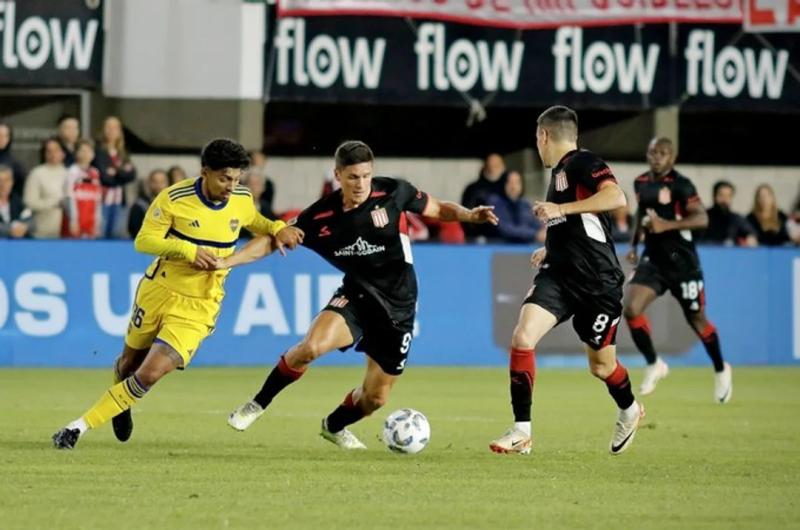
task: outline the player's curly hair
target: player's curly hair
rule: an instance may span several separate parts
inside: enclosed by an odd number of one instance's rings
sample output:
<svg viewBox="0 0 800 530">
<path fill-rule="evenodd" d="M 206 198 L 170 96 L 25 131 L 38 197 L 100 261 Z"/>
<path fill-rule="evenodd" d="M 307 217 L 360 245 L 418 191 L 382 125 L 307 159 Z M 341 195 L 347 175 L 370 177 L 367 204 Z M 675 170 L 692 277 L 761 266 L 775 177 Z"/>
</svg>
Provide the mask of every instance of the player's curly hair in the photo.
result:
<svg viewBox="0 0 800 530">
<path fill-rule="evenodd" d="M 201 153 L 201 165 L 212 170 L 218 170 L 226 168 L 232 168 L 247 169 L 250 165 L 250 158 L 246 149 L 239 143 L 233 140 L 225 138 L 218 138 L 209 142 L 203 149 Z"/>
<path fill-rule="evenodd" d="M 337 169 L 365 162 L 371 162 L 375 159 L 373 153 L 368 145 L 361 141 L 353 140 L 349 140 L 340 144 L 335 153 L 335 163 Z"/>
</svg>

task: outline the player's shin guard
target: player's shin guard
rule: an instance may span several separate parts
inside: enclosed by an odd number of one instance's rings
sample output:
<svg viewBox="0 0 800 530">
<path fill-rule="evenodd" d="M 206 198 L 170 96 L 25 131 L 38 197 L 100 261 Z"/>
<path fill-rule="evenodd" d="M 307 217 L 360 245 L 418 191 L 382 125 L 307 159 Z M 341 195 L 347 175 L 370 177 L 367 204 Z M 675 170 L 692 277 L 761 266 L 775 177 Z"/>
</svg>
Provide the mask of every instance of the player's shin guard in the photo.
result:
<svg viewBox="0 0 800 530">
<path fill-rule="evenodd" d="M 300 370 L 294 369 L 286 363 L 284 356 L 281 356 L 277 364 L 270 373 L 264 383 L 261 389 L 253 399 L 257 403 L 264 409 L 269 405 L 276 395 L 282 391 L 285 387 L 299 379 L 305 373 L 305 369 Z"/>
<path fill-rule="evenodd" d="M 644 356 L 648 364 L 654 364 L 658 358 L 651 338 L 651 329 L 649 319 L 643 314 L 627 320 L 627 322 L 634 342 L 637 348 Z"/>
<path fill-rule="evenodd" d="M 703 343 L 709 357 L 713 364 L 715 372 L 722 372 L 724 369 L 724 361 L 722 356 L 718 334 L 715 327 L 709 322 L 704 329 L 697 333 Z"/>
<path fill-rule="evenodd" d="M 515 422 L 531 422 L 531 415 L 533 386 L 535 377 L 535 349 L 520 349 L 512 347 L 510 351 L 510 390 L 512 406 Z"/>
<path fill-rule="evenodd" d="M 127 378 L 123 381 L 114 385 L 83 415 L 83 419 L 90 428 L 95 428 L 105 423 L 124 411 L 129 409 L 134 403 L 143 397 L 149 389 L 134 374 Z"/>
<path fill-rule="evenodd" d="M 365 412 L 358 406 L 357 399 L 354 395 L 356 392 L 356 388 L 347 394 L 344 400 L 326 419 L 326 426 L 329 432 L 336 433 L 349 425 L 354 423 L 366 416 Z"/>
<path fill-rule="evenodd" d="M 617 362 L 615 369 L 605 380 L 609 393 L 616 403 L 620 410 L 627 410 L 634 402 L 634 398 L 628 373 L 626 369 L 621 363 Z"/>
</svg>

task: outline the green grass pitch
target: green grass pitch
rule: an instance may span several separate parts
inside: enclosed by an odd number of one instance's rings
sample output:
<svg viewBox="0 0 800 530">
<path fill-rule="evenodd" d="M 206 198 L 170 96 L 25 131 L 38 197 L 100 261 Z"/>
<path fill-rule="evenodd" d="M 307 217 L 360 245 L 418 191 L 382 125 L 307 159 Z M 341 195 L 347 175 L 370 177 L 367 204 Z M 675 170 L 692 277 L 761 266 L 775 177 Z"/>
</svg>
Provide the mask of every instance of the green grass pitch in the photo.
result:
<svg viewBox="0 0 800 530">
<path fill-rule="evenodd" d="M 128 444 L 117 443 L 108 425 L 86 435 L 74 451 L 58 452 L 51 447 L 50 434 L 90 406 L 110 382 L 110 370 L 0 370 L 0 528 L 120 529 L 293 528 L 485 528 L 489 529 L 800 528 L 800 370 L 793 368 L 739 368 L 734 371 L 735 390 L 732 402 L 723 406 L 713 403 L 711 369 L 676 369 L 645 402 L 648 416 L 629 452 L 613 458 L 607 446 L 616 412 L 604 386 L 582 370 L 539 370 L 534 411 L 534 453 L 527 457 L 491 454 L 486 444 L 510 424 L 506 373 L 503 369 L 411 368 L 399 381 L 386 409 L 352 428 L 370 448 L 358 454 L 342 452 L 318 437 L 319 422 L 361 378 L 361 368 L 316 368 L 277 398 L 269 412 L 244 434 L 232 431 L 225 423 L 227 413 L 258 389 L 267 369 L 215 369 L 193 367 L 161 381 L 134 411 L 135 432 Z M 432 426 L 432 441 L 424 453 L 414 456 L 390 454 L 377 439 L 385 415 L 403 406 L 416 408 L 427 414 Z M 636 385 L 642 373 L 631 372 Z"/>
</svg>

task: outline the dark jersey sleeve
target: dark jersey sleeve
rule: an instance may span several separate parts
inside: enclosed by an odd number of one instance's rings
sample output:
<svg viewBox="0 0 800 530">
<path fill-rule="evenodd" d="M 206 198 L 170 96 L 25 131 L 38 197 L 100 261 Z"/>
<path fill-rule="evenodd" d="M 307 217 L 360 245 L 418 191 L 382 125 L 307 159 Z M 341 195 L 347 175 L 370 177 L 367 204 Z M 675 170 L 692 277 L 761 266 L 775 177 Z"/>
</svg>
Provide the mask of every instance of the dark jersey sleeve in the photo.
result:
<svg viewBox="0 0 800 530">
<path fill-rule="evenodd" d="M 680 205 L 684 211 L 687 211 L 689 205 L 691 204 L 700 203 L 700 198 L 694 185 L 689 179 L 683 179 L 679 188 L 678 187 Z"/>
<path fill-rule="evenodd" d="M 403 211 L 407 211 L 415 213 L 422 214 L 427 205 L 429 198 L 427 193 L 421 191 L 406 181 L 401 179 L 397 179 L 397 188 L 394 193 L 394 199 L 399 209 Z"/>
<path fill-rule="evenodd" d="M 314 213 L 313 208 L 307 208 L 300 213 L 297 217 L 289 221 L 289 225 L 297 227 L 304 232 L 303 246 L 314 249 L 314 244 L 317 239 L 317 234 L 312 225 L 312 220 Z"/>
<path fill-rule="evenodd" d="M 600 184 L 607 180 L 614 182 L 617 181 L 612 171 L 603 160 L 595 156 L 585 157 L 576 165 L 576 173 L 577 182 L 588 190 L 593 194 L 597 192 Z"/>
</svg>

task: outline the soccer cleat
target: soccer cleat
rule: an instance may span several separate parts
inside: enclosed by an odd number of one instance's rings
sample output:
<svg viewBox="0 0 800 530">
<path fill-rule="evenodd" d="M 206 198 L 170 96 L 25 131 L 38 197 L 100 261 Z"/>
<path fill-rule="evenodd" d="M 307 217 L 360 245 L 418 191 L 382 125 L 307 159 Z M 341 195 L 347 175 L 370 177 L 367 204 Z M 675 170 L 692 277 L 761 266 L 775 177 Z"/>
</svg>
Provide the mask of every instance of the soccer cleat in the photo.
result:
<svg viewBox="0 0 800 530">
<path fill-rule="evenodd" d="M 615 425 L 610 445 L 610 450 L 611 454 L 616 455 L 625 451 L 632 443 L 641 420 L 645 415 L 644 406 L 640 403 L 635 401 L 634 404 L 636 408 L 629 413 L 619 410 L 617 421 Z"/>
<path fill-rule="evenodd" d="M 133 425 L 131 413 L 131 409 L 127 409 L 113 418 L 112 419 L 113 432 L 118 441 L 125 442 L 130 438 L 133 429 Z"/>
<path fill-rule="evenodd" d="M 252 400 L 245 403 L 232 412 L 231 413 L 228 418 L 228 424 L 237 431 L 244 431 L 262 415 L 266 411 L 259 404 Z"/>
<path fill-rule="evenodd" d="M 329 431 L 327 427 L 327 423 L 326 419 L 322 419 L 320 435 L 324 439 L 333 443 L 339 447 L 346 450 L 364 450 L 368 448 L 350 431 L 346 428 L 344 428 L 340 431 L 335 433 Z"/>
<path fill-rule="evenodd" d="M 727 362 L 723 364 L 725 369 L 721 372 L 715 373 L 715 385 L 714 396 L 716 401 L 722 404 L 729 402 L 732 396 L 733 387 L 732 380 L 732 368 Z"/>
<path fill-rule="evenodd" d="M 520 430 L 512 427 L 504 435 L 490 443 L 489 448 L 494 452 L 500 454 L 521 454 L 526 455 L 531 452 L 532 444 L 531 436 Z"/>
<path fill-rule="evenodd" d="M 668 376 L 669 372 L 668 364 L 659 358 L 657 358 L 656 363 L 646 366 L 639 392 L 640 395 L 649 395 L 654 391 L 658 382 Z"/>
<path fill-rule="evenodd" d="M 73 449 L 77 443 L 80 437 L 80 430 L 76 429 L 62 428 L 52 436 L 53 444 L 56 449 Z"/>
</svg>

